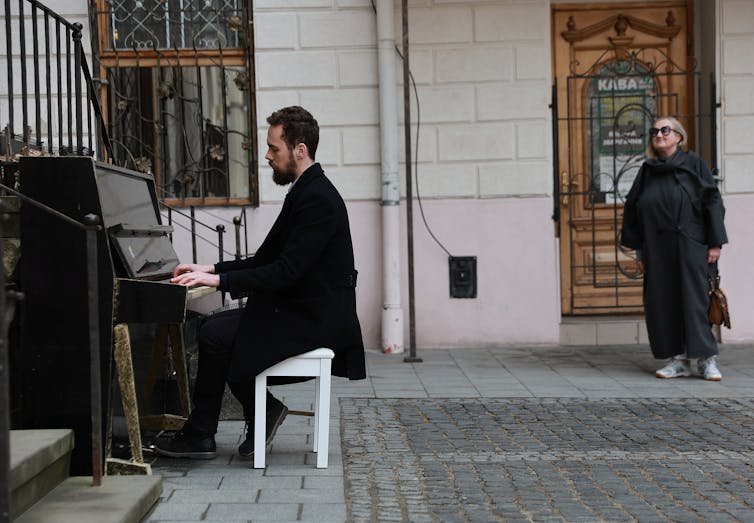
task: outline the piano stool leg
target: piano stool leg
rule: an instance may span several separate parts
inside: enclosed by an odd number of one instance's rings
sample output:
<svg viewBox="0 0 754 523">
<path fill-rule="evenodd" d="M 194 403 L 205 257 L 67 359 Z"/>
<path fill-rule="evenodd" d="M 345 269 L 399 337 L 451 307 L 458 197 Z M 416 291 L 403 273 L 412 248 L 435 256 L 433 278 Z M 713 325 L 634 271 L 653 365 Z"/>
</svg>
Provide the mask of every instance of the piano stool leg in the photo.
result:
<svg viewBox="0 0 754 523">
<path fill-rule="evenodd" d="M 150 357 L 147 375 L 143 390 L 140 407 L 146 412 L 148 409 L 148 402 L 152 395 L 157 379 L 158 374 L 161 368 L 168 340 L 168 330 L 167 325 L 159 324 L 156 327 L 155 336 Z"/>
<path fill-rule="evenodd" d="M 183 412 L 183 416 L 188 417 L 190 413 L 189 384 L 186 363 L 186 357 L 181 326 L 180 324 L 171 324 L 167 326 L 169 335 L 173 366 L 176 373 L 177 385 L 181 404 Z"/>
<path fill-rule="evenodd" d="M 127 324 L 117 324 L 114 328 L 114 356 L 121 394 L 123 408 L 128 432 L 133 462 L 139 464 L 143 463 L 142 446 L 139 423 L 138 407 L 136 401 L 136 397 L 131 348 Z"/>
</svg>

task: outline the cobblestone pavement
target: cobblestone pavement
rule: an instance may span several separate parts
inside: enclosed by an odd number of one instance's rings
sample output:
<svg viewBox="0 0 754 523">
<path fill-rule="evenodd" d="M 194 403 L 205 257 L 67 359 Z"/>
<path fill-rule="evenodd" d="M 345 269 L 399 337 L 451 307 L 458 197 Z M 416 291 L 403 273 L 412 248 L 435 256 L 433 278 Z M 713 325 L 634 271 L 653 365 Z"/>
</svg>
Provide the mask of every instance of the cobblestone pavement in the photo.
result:
<svg viewBox="0 0 754 523">
<path fill-rule="evenodd" d="M 164 477 L 162 496 L 144 523 L 193 523 L 212 520 L 233 523 L 272 521 L 276 523 L 447 522 L 634 522 L 754 521 L 754 475 L 752 455 L 754 436 L 754 346 L 723 346 L 719 361 L 724 380 L 712 383 L 697 377 L 661 381 L 653 375 L 658 365 L 645 345 L 602 347 L 513 347 L 490 349 L 434 349 L 421 352 L 422 363 L 406 363 L 402 356 L 367 352 L 368 378 L 360 381 L 333 380 L 328 469 L 315 468 L 316 456 L 311 451 L 312 417 L 288 416 L 275 437 L 263 471 L 238 457 L 236 448 L 243 438 L 243 422 L 229 409 L 217 433 L 218 457 L 205 461 L 156 459 L 148 454 L 154 473 Z M 310 410 L 315 388 L 310 382 L 271 388 L 273 393 L 293 410 Z"/>
<path fill-rule="evenodd" d="M 692 522 L 754 521 L 754 400 L 750 398 L 728 399 L 673 399 L 631 398 L 627 399 L 541 398 L 393 399 L 341 398 L 341 428 L 345 494 L 349 522 L 411 521 L 416 522 Z"/>
</svg>

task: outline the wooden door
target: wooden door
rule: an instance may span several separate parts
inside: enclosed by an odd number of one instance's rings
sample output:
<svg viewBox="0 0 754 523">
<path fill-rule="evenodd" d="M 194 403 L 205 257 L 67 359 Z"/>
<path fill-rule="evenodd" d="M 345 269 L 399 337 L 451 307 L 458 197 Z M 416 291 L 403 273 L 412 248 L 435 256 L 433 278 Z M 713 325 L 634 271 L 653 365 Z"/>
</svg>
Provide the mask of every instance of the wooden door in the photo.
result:
<svg viewBox="0 0 754 523">
<path fill-rule="evenodd" d="M 553 106 L 559 180 L 556 211 L 560 248 L 562 314 L 567 315 L 637 313 L 642 311 L 642 282 L 633 253 L 621 248 L 619 239 L 623 202 L 644 158 L 648 129 L 657 115 L 675 115 L 686 128 L 693 146 L 695 125 L 693 94 L 695 76 L 691 40 L 691 10 L 686 1 L 664 2 L 577 4 L 555 4 L 552 9 L 552 34 L 555 84 Z"/>
</svg>

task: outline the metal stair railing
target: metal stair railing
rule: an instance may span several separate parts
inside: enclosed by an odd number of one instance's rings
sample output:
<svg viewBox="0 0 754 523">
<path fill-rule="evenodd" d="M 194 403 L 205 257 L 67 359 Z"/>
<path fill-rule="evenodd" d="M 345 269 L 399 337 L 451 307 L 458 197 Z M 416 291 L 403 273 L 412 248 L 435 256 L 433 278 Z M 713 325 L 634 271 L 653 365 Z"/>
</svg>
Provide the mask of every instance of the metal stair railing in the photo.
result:
<svg viewBox="0 0 754 523">
<path fill-rule="evenodd" d="M 97 250 L 97 232 L 102 230 L 100 217 L 93 214 L 86 215 L 82 223 L 7 186 L 0 184 L 0 190 L 17 197 L 27 204 L 32 205 L 60 220 L 65 222 L 82 231 L 86 236 L 88 292 L 88 315 L 89 331 L 91 412 L 92 430 L 92 486 L 102 485 L 103 465 L 102 425 L 100 347 Z M 10 468 L 9 441 L 9 400 L 7 392 L 8 377 L 7 354 L 7 331 L 6 327 L 8 319 L 6 296 L 4 290 L 4 281 L 0 281 L 0 319 L 2 330 L 0 334 L 0 361 L 4 391 L 0 391 L 0 408 L 4 416 L 0 426 L 0 469 L 2 473 L 0 498 L 0 514 L 9 507 L 10 494 L 8 477 Z M 0 242 L 0 256 L 2 253 L 2 242 Z"/>
<path fill-rule="evenodd" d="M 109 157 L 113 157 L 112 147 L 97 94 L 82 45 L 82 24 L 70 22 L 36 0 L 18 0 L 14 10 L 11 0 L 4 0 L 5 54 L 7 58 L 7 95 L 0 109 L 0 120 L 5 126 L 3 130 L 4 138 L 0 144 L 0 153 L 9 158 L 25 147 L 50 154 L 92 156 L 95 150 L 94 129 L 98 126 L 100 143 Z M 21 128 L 19 133 L 16 109 L 20 106 Z M 32 50 L 27 50 L 27 40 L 32 42 Z M 19 89 L 14 79 L 21 79 Z M 87 102 L 86 112 L 82 105 Z"/>
</svg>

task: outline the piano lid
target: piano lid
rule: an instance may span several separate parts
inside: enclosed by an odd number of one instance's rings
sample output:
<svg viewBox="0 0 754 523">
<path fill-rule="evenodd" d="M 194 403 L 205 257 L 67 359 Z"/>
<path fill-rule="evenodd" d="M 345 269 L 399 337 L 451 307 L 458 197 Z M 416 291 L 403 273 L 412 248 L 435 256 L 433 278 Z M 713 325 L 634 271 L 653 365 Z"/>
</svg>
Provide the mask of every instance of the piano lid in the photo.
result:
<svg viewBox="0 0 754 523">
<path fill-rule="evenodd" d="M 100 198 L 104 224 L 113 247 L 125 269 L 127 277 L 135 279 L 165 279 L 171 276 L 179 261 L 168 235 L 172 231 L 172 227 L 162 225 L 152 176 L 125 169 L 108 164 L 97 162 L 96 167 L 97 186 Z"/>
</svg>

